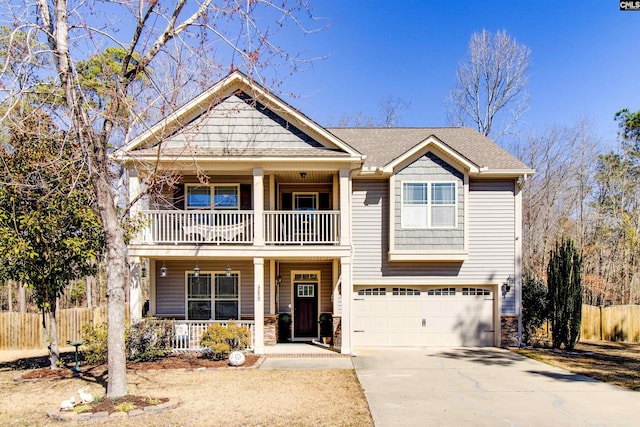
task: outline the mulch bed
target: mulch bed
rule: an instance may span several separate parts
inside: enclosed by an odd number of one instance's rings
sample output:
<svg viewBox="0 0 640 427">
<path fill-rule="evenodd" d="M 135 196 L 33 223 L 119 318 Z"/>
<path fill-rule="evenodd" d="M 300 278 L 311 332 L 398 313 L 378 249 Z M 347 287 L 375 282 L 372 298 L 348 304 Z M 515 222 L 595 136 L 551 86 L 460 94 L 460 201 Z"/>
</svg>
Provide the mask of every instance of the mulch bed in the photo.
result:
<svg viewBox="0 0 640 427">
<path fill-rule="evenodd" d="M 154 370 L 177 369 L 202 369 L 225 368 L 234 368 L 229 365 L 228 360 L 214 360 L 203 357 L 197 354 L 173 354 L 163 358 L 149 362 L 127 362 L 127 369 L 132 370 Z M 73 371 L 70 369 L 75 365 L 71 363 L 67 363 L 65 368 L 53 370 L 47 366 L 43 366 L 32 370 L 23 374 L 18 378 L 23 380 L 44 379 L 58 379 L 73 378 Z M 92 364 L 80 366 L 81 376 L 101 377 L 106 375 L 108 371 L 107 364 Z M 241 367 L 251 367 L 259 360 L 259 356 L 248 353 L 245 357 L 245 362 Z M 48 364 L 48 359 L 44 358 L 43 362 Z"/>
</svg>

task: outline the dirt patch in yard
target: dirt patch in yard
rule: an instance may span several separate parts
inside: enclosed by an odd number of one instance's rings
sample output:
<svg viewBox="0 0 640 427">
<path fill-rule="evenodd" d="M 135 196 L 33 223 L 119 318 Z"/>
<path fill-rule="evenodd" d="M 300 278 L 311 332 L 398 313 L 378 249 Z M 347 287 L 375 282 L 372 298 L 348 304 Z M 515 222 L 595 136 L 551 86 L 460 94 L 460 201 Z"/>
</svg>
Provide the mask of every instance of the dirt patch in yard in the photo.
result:
<svg viewBox="0 0 640 427">
<path fill-rule="evenodd" d="M 636 391 L 640 391 L 640 344 L 611 342 L 605 341 L 585 341 L 579 343 L 573 351 L 537 348 L 531 348 L 516 350 L 521 354 L 548 364 L 562 368 L 574 373 L 588 376 L 598 380 L 618 385 Z"/>
</svg>

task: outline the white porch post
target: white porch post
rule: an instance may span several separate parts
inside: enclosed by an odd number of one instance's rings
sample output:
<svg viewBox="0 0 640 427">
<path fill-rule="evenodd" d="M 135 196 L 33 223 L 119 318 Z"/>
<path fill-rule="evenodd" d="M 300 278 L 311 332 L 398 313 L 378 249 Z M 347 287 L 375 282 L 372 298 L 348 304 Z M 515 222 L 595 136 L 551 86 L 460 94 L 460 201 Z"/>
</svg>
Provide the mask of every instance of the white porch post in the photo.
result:
<svg viewBox="0 0 640 427">
<path fill-rule="evenodd" d="M 254 245 L 259 246 L 264 246 L 265 243 L 264 238 L 264 220 L 263 216 L 264 208 L 264 193 L 263 168 L 257 167 L 253 169 L 253 193 L 254 231 Z"/>
<path fill-rule="evenodd" d="M 342 298 L 342 315 L 341 320 L 342 342 L 341 353 L 346 354 L 351 354 L 351 342 L 352 334 L 351 319 L 353 295 L 351 276 L 351 257 L 341 257 L 341 276 Z"/>
<path fill-rule="evenodd" d="M 141 258 L 137 257 L 133 257 L 129 258 L 130 272 L 129 301 L 130 315 L 131 324 L 138 322 L 142 317 L 142 294 L 141 289 L 142 285 L 141 272 Z"/>
<path fill-rule="evenodd" d="M 341 168 L 339 172 L 340 196 L 340 244 L 346 246 L 351 245 L 351 231 L 350 224 L 351 214 L 350 197 L 351 193 L 350 186 L 350 172 L 349 168 Z"/>
<path fill-rule="evenodd" d="M 130 318 L 132 324 L 140 320 L 142 316 L 142 300 L 141 258 L 137 257 L 129 257 L 130 272 L 129 295 L 129 300 Z M 129 202 L 133 201 L 141 192 L 140 180 L 138 175 L 138 171 L 134 168 L 128 168 L 128 192 Z M 130 211 L 131 218 L 135 218 L 140 213 L 140 201 L 131 206 Z M 141 243 L 141 233 L 136 233 L 132 240 L 132 243 Z"/>
<path fill-rule="evenodd" d="M 264 354 L 264 258 L 254 258 L 254 319 L 255 323 L 254 328 L 254 354 Z"/>
</svg>

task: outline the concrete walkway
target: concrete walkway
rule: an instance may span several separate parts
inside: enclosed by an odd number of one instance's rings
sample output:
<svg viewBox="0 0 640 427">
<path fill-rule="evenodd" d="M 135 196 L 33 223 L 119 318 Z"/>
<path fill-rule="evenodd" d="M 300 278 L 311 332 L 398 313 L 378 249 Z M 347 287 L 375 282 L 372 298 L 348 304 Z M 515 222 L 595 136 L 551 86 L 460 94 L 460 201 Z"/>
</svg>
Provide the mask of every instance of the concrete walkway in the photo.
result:
<svg viewBox="0 0 640 427">
<path fill-rule="evenodd" d="M 505 350 L 492 348 L 472 349 L 414 349 L 357 349 L 353 363 L 367 399 L 377 427 L 396 426 L 627 426 L 640 425 L 640 394 L 578 375 L 526 358 Z"/>
<path fill-rule="evenodd" d="M 350 356 L 341 354 L 326 348 L 316 345 L 305 343 L 287 343 L 274 346 L 266 346 L 265 349 L 266 360 L 261 364 L 260 369 L 267 370 L 309 370 L 332 369 L 353 369 L 353 365 Z"/>
</svg>

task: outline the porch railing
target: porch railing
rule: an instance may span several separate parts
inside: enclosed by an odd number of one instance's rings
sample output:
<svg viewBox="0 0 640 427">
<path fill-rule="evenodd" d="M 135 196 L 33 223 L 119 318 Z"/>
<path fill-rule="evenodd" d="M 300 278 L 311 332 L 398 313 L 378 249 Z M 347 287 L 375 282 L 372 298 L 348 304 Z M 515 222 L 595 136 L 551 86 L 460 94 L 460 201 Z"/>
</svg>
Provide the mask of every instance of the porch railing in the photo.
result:
<svg viewBox="0 0 640 427">
<path fill-rule="evenodd" d="M 265 211 L 264 215 L 265 239 L 265 244 L 331 244 L 335 245 L 339 244 L 340 235 L 339 231 L 340 217 L 340 211 Z"/>
<path fill-rule="evenodd" d="M 155 211 L 145 211 L 141 212 L 143 222 L 145 226 L 143 233 L 143 243 L 153 244 L 158 243 L 195 243 L 200 242 L 219 243 L 252 243 L 254 234 L 253 211 L 234 211 L 230 212 L 218 211 L 191 211 L 169 210 L 159 210 Z"/>
<path fill-rule="evenodd" d="M 233 322 L 240 326 L 248 329 L 250 333 L 250 346 L 249 350 L 253 350 L 254 346 L 254 327 L 255 323 L 253 320 L 249 321 L 244 320 L 235 321 L 218 321 L 214 320 L 206 321 L 182 320 L 172 320 L 174 337 L 172 341 L 174 352 L 203 351 L 203 347 L 200 344 L 202 336 L 208 327 L 214 324 L 219 324 L 226 327 L 231 322 Z"/>
<path fill-rule="evenodd" d="M 211 243 L 216 244 L 251 244 L 254 240 L 254 234 L 263 230 L 254 230 L 254 211 L 203 211 L 156 210 L 140 212 L 144 227 L 142 233 L 142 244 L 151 244 Z M 264 242 L 269 245 L 279 244 L 298 245 L 338 245 L 340 238 L 340 211 L 264 211 Z"/>
</svg>

